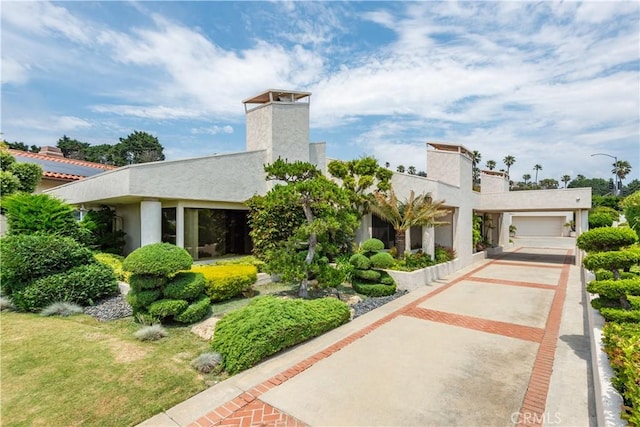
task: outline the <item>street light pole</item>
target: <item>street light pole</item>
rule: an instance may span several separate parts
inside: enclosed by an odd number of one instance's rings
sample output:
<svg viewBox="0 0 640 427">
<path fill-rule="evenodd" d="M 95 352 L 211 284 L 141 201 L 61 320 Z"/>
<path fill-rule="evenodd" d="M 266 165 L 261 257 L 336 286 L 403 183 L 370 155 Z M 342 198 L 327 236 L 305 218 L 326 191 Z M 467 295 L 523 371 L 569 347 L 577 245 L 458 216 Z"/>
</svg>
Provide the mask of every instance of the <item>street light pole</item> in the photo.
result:
<svg viewBox="0 0 640 427">
<path fill-rule="evenodd" d="M 618 183 L 618 163 L 617 158 L 618 157 L 603 153 L 597 153 L 590 156 L 593 156 L 591 157 L 600 155 L 601 156 L 606 156 L 614 159 L 615 163 L 614 164 L 614 175 L 615 179 L 614 184 L 614 195 L 618 197 L 620 191 Z"/>
</svg>

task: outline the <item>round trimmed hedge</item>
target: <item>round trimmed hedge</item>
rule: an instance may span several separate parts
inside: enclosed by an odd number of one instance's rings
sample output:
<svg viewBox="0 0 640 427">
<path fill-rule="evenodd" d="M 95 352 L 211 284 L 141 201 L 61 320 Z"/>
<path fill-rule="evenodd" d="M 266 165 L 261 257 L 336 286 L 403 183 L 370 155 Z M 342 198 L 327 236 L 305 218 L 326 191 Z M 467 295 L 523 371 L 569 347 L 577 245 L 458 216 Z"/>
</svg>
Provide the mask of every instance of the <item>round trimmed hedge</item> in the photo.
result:
<svg viewBox="0 0 640 427">
<path fill-rule="evenodd" d="M 380 251 L 384 249 L 384 243 L 380 240 L 375 238 L 371 238 L 366 240 L 361 244 L 360 250 L 364 252 L 376 252 Z"/>
<path fill-rule="evenodd" d="M 603 227 L 587 231 L 578 236 L 576 243 L 579 248 L 588 252 L 597 252 L 617 250 L 623 247 L 631 245 L 638 240 L 638 236 L 633 229 L 625 227 Z"/>
<path fill-rule="evenodd" d="M 362 254 L 355 254 L 350 257 L 349 261 L 351 265 L 358 269 L 362 269 L 365 270 L 370 268 L 371 266 L 371 262 L 368 257 Z"/>
<path fill-rule="evenodd" d="M 123 263 L 123 269 L 136 274 L 163 276 L 169 276 L 178 271 L 183 270 L 188 270 L 194 262 L 188 252 L 184 249 L 168 243 L 154 243 L 137 249 L 127 256 Z"/>
<path fill-rule="evenodd" d="M 370 261 L 375 268 L 387 269 L 393 266 L 395 262 L 394 258 L 387 252 L 380 252 L 375 254 L 370 257 Z"/>
<path fill-rule="evenodd" d="M 141 274 L 131 274 L 129 278 L 129 283 L 132 290 L 137 291 L 156 289 L 163 287 L 167 283 L 168 279 L 166 276 L 160 276 Z"/>
<path fill-rule="evenodd" d="M 210 307 L 210 299 L 205 296 L 197 301 L 189 305 L 183 312 L 179 314 L 174 316 L 175 320 L 182 323 L 193 323 L 202 319 L 206 316 L 209 311 Z"/>
<path fill-rule="evenodd" d="M 372 297 L 379 297 L 393 295 L 396 291 L 396 287 L 395 283 L 390 285 L 379 283 L 381 284 L 375 284 L 359 282 L 354 280 L 352 284 L 355 291 L 361 294 Z"/>
</svg>

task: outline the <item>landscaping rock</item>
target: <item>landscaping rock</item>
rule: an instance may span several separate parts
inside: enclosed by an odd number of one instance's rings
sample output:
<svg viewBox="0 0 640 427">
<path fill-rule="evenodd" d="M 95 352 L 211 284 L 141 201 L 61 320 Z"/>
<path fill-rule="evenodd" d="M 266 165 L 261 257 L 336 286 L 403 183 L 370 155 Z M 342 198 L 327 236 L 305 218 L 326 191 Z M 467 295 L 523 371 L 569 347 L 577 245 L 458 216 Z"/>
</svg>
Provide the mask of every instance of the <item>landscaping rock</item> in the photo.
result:
<svg viewBox="0 0 640 427">
<path fill-rule="evenodd" d="M 95 318 L 100 321 L 107 321 L 132 316 L 133 312 L 131 306 L 126 301 L 124 295 L 118 295 L 103 300 L 99 302 L 96 305 L 83 308 L 83 312 Z"/>
<path fill-rule="evenodd" d="M 350 306 L 352 306 L 363 301 L 361 297 L 357 295 L 352 295 L 354 296 L 350 296 L 346 301 L 346 304 Z"/>
<path fill-rule="evenodd" d="M 191 332 L 199 336 L 204 339 L 208 340 L 212 339 L 214 332 L 216 324 L 222 317 L 212 316 L 196 324 L 191 328 Z"/>
<path fill-rule="evenodd" d="M 355 311 L 354 318 L 356 318 L 370 311 L 380 307 L 389 302 L 401 296 L 405 295 L 408 291 L 399 291 L 392 295 L 383 297 L 374 297 L 368 298 L 364 300 L 353 305 L 352 307 Z"/>
</svg>

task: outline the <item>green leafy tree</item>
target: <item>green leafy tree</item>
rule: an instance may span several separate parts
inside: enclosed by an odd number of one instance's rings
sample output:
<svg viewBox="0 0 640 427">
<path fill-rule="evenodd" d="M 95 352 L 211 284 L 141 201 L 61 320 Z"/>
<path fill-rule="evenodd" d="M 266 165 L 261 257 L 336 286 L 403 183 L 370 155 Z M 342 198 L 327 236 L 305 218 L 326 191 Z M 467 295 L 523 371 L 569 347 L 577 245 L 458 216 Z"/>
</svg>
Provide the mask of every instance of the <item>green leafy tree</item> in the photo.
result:
<svg viewBox="0 0 640 427">
<path fill-rule="evenodd" d="M 538 172 L 543 169 L 541 165 L 540 164 L 536 164 L 535 166 L 534 164 L 533 170 L 535 170 L 535 183 L 538 184 Z"/>
<path fill-rule="evenodd" d="M 114 164 L 118 166 L 123 166 L 129 164 L 133 164 L 150 162 L 164 160 L 163 147 L 159 142 L 157 137 L 145 132 L 136 131 L 124 138 L 120 138 L 120 142 L 113 147 L 112 152 Z"/>
<path fill-rule="evenodd" d="M 636 191 L 636 192 L 626 197 L 620 204 L 624 212 L 625 217 L 630 227 L 635 230 L 638 235 L 640 235 L 640 191 Z"/>
<path fill-rule="evenodd" d="M 3 199 L 3 205 L 9 228 L 9 234 L 48 234 L 71 237 L 84 244 L 89 241 L 89 232 L 76 221 L 74 214 L 74 208 L 60 200 L 46 194 L 15 193 Z"/>
<path fill-rule="evenodd" d="M 416 169 L 415 166 L 409 166 L 407 170 L 408 174 L 413 175 L 417 174 L 416 173 Z"/>
<path fill-rule="evenodd" d="M 508 155 L 503 159 L 503 163 L 507 166 L 507 170 L 506 172 L 509 176 L 510 168 L 516 161 L 515 157 L 510 155 Z"/>
<path fill-rule="evenodd" d="M 79 160 L 85 160 L 86 153 L 90 146 L 90 144 L 86 142 L 82 142 L 76 139 L 73 139 L 64 134 L 63 137 L 58 140 L 56 146 L 61 149 L 64 157 Z"/>
<path fill-rule="evenodd" d="M 609 187 L 609 180 L 601 178 L 587 178 L 582 175 L 578 175 L 577 177 L 568 184 L 568 188 L 582 188 L 591 187 L 593 196 L 598 195 L 603 196 L 611 193 L 611 189 Z"/>
<path fill-rule="evenodd" d="M 558 181 L 554 179 L 550 178 L 541 179 L 539 184 L 541 188 L 546 189 L 557 189 L 559 185 Z"/>
<path fill-rule="evenodd" d="M 30 193 L 34 191 L 41 180 L 43 172 L 41 167 L 34 163 L 27 163 L 17 162 L 13 156 L 4 146 L 0 146 L 0 195 L 7 196 L 16 192 L 25 192 Z"/>
<path fill-rule="evenodd" d="M 626 186 L 626 190 L 627 194 L 632 194 L 638 191 L 640 191 L 640 180 L 636 179 L 634 179 Z"/>
<path fill-rule="evenodd" d="M 348 161 L 335 160 L 329 163 L 328 170 L 332 176 L 341 180 L 343 188 L 347 190 L 352 207 L 359 217 L 369 213 L 369 208 L 373 199 L 372 190 L 384 192 L 388 191 L 390 187 L 390 183 L 393 173 L 388 169 L 379 166 L 377 160 L 373 157 L 364 157 L 360 159 Z"/>
<path fill-rule="evenodd" d="M 412 190 L 408 199 L 403 202 L 399 201 L 392 188 L 388 195 L 381 193 L 374 193 L 376 203 L 371 206 L 372 212 L 392 225 L 396 232 L 396 239 L 397 257 L 400 258 L 404 256 L 405 246 L 405 232 L 414 226 L 434 226 L 444 224 L 444 223 L 436 220 L 447 215 L 448 211 L 444 207 L 444 201 L 434 201 L 429 193 L 416 196 Z"/>
<path fill-rule="evenodd" d="M 278 267 L 289 266 L 288 270 L 284 271 L 289 277 L 300 280 L 300 297 L 307 297 L 309 280 L 312 274 L 320 275 L 328 272 L 326 262 L 316 258 L 320 241 L 331 242 L 333 235 L 346 234 L 352 238 L 358 222 L 352 209 L 348 193 L 326 177 L 312 164 L 299 161 L 292 163 L 279 159 L 264 168 L 268 179 L 286 183 L 277 185 L 269 192 L 285 192 L 296 201 L 297 208 L 304 214 L 305 222 L 297 228 L 289 238 L 275 250 L 267 266 Z"/>
<path fill-rule="evenodd" d="M 396 170 L 400 173 L 404 173 L 405 171 L 405 167 L 402 165 L 398 165 Z"/>
<path fill-rule="evenodd" d="M 486 163 L 486 167 L 490 170 L 494 170 L 496 166 L 496 162 L 493 160 L 488 160 Z"/>
<path fill-rule="evenodd" d="M 40 151 L 40 147 L 33 145 L 29 146 L 23 142 L 19 142 L 15 141 L 16 142 L 6 142 L 8 148 L 22 151 L 29 152 L 37 153 Z"/>
<path fill-rule="evenodd" d="M 561 180 L 564 184 L 564 188 L 567 188 L 567 184 L 571 181 L 571 177 L 568 175 L 563 175 L 561 179 Z"/>
</svg>

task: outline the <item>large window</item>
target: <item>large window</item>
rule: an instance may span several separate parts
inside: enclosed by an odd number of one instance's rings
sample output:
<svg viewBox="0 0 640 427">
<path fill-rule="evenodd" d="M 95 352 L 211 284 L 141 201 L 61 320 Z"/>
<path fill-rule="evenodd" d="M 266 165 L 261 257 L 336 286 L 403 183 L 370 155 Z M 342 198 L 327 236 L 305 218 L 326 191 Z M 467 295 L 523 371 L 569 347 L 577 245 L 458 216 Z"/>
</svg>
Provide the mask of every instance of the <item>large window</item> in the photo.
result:
<svg viewBox="0 0 640 427">
<path fill-rule="evenodd" d="M 395 231 L 393 227 L 387 222 L 372 214 L 372 237 L 381 240 L 384 244 L 386 249 L 389 249 L 395 246 Z"/>
<path fill-rule="evenodd" d="M 218 257 L 230 254 L 250 254 L 252 249 L 247 222 L 247 211 L 212 209 L 185 208 L 184 231 L 184 247 L 192 256 L 195 260 Z"/>
<path fill-rule="evenodd" d="M 162 208 L 162 242 L 170 243 L 176 245 L 176 208 Z"/>
</svg>

